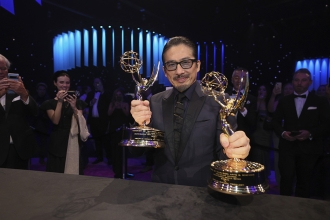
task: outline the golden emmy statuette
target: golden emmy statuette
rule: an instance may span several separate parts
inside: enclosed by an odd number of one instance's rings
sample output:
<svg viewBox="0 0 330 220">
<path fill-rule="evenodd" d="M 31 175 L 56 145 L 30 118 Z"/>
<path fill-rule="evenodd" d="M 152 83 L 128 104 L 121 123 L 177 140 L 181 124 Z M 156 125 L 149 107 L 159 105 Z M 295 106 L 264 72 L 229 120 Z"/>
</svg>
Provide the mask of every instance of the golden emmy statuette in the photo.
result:
<svg viewBox="0 0 330 220">
<path fill-rule="evenodd" d="M 238 195 L 263 194 L 269 187 L 265 180 L 264 170 L 264 166 L 258 163 L 248 161 L 238 158 L 216 161 L 211 163 L 212 176 L 208 183 L 208 187 L 212 190 L 228 194 Z M 202 90 L 206 95 L 213 96 L 215 101 L 222 107 L 220 111 L 220 117 L 222 129 L 225 134 L 229 136 L 235 133 L 226 119 L 229 116 L 235 116 L 238 110 L 243 107 L 247 97 L 249 86 L 248 73 L 246 73 L 246 81 L 243 95 L 239 93 L 233 98 L 227 98 L 224 92 L 228 85 L 228 79 L 221 73 L 212 71 L 214 72 L 207 73 L 201 81 Z M 241 79 L 241 88 L 243 88 L 243 83 L 244 79 L 242 74 Z"/>
<path fill-rule="evenodd" d="M 124 133 L 124 139 L 120 143 L 121 146 L 144 147 L 156 148 L 160 148 L 165 147 L 164 136 L 164 132 L 147 126 L 145 121 L 144 124 L 136 127 L 131 128 L 127 128 Z M 142 62 L 139 58 L 138 52 L 131 51 L 127 51 L 120 57 L 120 64 L 122 69 L 126 72 L 132 74 L 133 79 L 136 84 L 136 96 L 137 100 L 143 100 L 143 93 L 145 92 L 153 85 L 157 78 L 159 70 L 159 62 L 156 70 L 154 66 L 154 68 L 151 76 L 149 80 L 142 78 L 139 72 L 142 66 Z M 134 74 L 138 75 L 136 80 Z"/>
</svg>

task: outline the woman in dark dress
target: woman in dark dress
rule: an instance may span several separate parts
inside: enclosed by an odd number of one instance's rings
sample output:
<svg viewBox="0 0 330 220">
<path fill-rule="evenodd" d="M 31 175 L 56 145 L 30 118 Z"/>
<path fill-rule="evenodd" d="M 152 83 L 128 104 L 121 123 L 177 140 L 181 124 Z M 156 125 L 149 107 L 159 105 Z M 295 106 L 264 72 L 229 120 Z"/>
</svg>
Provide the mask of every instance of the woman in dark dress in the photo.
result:
<svg viewBox="0 0 330 220">
<path fill-rule="evenodd" d="M 66 161 L 67 151 L 70 131 L 72 122 L 73 113 L 77 118 L 78 114 L 82 115 L 82 111 L 87 105 L 86 103 L 80 100 L 74 95 L 68 95 L 68 91 L 70 87 L 70 76 L 64 71 L 57 71 L 54 75 L 53 80 L 54 84 L 58 91 L 55 98 L 45 101 L 40 107 L 41 109 L 46 111 L 48 116 L 54 125 L 50 137 L 48 152 L 48 158 L 46 166 L 46 171 L 53 172 L 64 173 Z M 79 168 L 79 174 L 82 174 L 82 170 Z"/>
<path fill-rule="evenodd" d="M 109 106 L 108 114 L 110 117 L 109 124 L 110 140 L 111 146 L 112 165 L 115 178 L 122 178 L 123 168 L 122 170 L 123 162 L 123 147 L 117 144 L 122 140 L 122 130 L 118 130 L 119 127 L 120 129 L 123 125 L 128 126 L 129 124 L 129 104 L 124 101 L 124 94 L 122 89 L 116 89 L 113 94 L 111 102 Z"/>
</svg>

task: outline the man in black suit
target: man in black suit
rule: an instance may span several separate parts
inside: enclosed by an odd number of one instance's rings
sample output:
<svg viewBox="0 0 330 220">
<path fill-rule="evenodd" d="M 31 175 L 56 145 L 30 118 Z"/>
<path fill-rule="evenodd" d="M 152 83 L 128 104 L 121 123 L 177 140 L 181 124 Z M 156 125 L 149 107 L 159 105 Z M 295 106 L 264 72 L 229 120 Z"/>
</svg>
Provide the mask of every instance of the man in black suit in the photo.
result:
<svg viewBox="0 0 330 220">
<path fill-rule="evenodd" d="M 7 58 L 0 54 L 0 133 L 0 168 L 28 169 L 28 160 L 36 153 L 37 145 L 33 131 L 30 127 L 27 116 L 36 116 L 38 112 L 38 108 L 37 104 L 34 100 L 28 93 L 20 77 L 16 80 L 8 79 L 8 70 L 10 67 L 10 63 Z"/>
<path fill-rule="evenodd" d="M 167 90 L 156 94 L 151 97 L 150 101 L 133 100 L 131 103 L 131 113 L 136 122 L 141 125 L 145 122 L 150 126 L 165 132 L 165 148 L 159 148 L 154 150 L 154 167 L 152 178 L 153 182 L 159 182 L 173 184 L 197 186 L 206 186 L 211 174 L 210 167 L 211 162 L 220 158 L 224 159 L 228 157 L 245 158 L 248 154 L 250 147 L 249 140 L 242 131 L 235 132 L 232 136 L 228 137 L 221 132 L 221 124 L 219 118 L 220 105 L 213 98 L 204 94 L 201 90 L 200 84 L 196 81 L 197 75 L 200 69 L 201 62 L 197 59 L 197 51 L 194 42 L 184 37 L 179 36 L 171 38 L 164 47 L 162 57 L 164 65 L 163 68 L 165 75 L 173 85 L 173 89 Z M 183 109 L 182 117 L 174 113 L 182 106 Z M 183 122 L 181 130 L 174 120 L 179 121 L 181 117 Z M 224 147 L 227 157 L 221 152 Z"/>
<path fill-rule="evenodd" d="M 294 89 L 294 94 L 286 96 L 280 99 L 273 117 L 273 124 L 275 132 L 280 136 L 279 149 L 279 167 L 281 176 L 280 185 L 280 194 L 291 196 L 293 193 L 294 181 L 296 176 L 295 192 L 295 196 L 302 197 L 310 197 L 310 184 L 312 172 L 317 160 L 322 153 L 323 142 L 323 135 L 326 133 L 329 126 L 329 104 L 325 97 L 320 97 L 308 91 L 309 86 L 312 84 L 311 74 L 308 69 L 299 69 L 294 73 L 292 82 Z M 284 127 L 281 126 L 284 119 Z"/>
<path fill-rule="evenodd" d="M 250 94 L 248 94 L 246 101 L 243 107 L 238 111 L 236 116 L 237 118 L 237 129 L 235 130 L 239 130 L 244 131 L 248 138 L 250 138 L 252 144 L 253 142 L 252 135 L 255 124 L 256 126 L 257 114 L 256 112 L 257 108 L 257 101 L 256 97 Z M 246 80 L 246 76 L 248 71 L 244 68 L 238 68 L 233 71 L 233 72 L 231 80 L 232 84 L 233 87 L 228 87 L 225 92 L 226 93 L 231 97 L 236 96 L 240 91 L 241 95 L 244 91 Z M 243 77 L 243 81 L 241 83 L 241 77 Z M 253 144 L 252 147 L 253 149 Z"/>
<path fill-rule="evenodd" d="M 110 102 L 110 96 L 106 92 L 104 88 L 103 84 L 100 78 L 95 78 L 93 84 L 94 88 L 94 92 L 89 92 L 86 99 L 86 103 L 89 104 L 89 108 L 88 117 L 87 121 L 90 126 L 90 130 L 95 143 L 96 157 L 97 157 L 93 164 L 96 164 L 103 161 L 103 147 L 105 150 L 106 156 L 108 160 L 108 163 L 110 163 L 110 159 L 109 138 L 106 133 L 108 128 L 109 117 L 108 114 L 108 110 Z"/>
</svg>

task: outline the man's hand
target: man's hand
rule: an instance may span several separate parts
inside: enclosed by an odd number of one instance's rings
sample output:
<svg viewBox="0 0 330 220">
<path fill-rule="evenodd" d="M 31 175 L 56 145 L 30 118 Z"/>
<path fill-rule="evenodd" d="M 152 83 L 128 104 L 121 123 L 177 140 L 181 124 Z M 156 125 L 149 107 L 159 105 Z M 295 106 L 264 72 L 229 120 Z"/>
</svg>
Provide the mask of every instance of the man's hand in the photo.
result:
<svg viewBox="0 0 330 220">
<path fill-rule="evenodd" d="M 237 131 L 232 135 L 228 137 L 226 134 L 222 133 L 220 136 L 220 142 L 224 149 L 224 151 L 228 158 L 234 158 L 243 159 L 247 157 L 251 148 L 249 144 L 250 140 L 245 134 L 243 131 Z"/>
<path fill-rule="evenodd" d="M 283 138 L 289 141 L 295 141 L 297 138 L 297 136 L 290 136 L 291 132 L 287 131 L 285 131 L 282 135 Z"/>
<path fill-rule="evenodd" d="M 310 138 L 310 132 L 306 130 L 299 130 L 299 132 L 302 132 L 300 134 L 296 136 L 296 139 L 300 141 L 303 141 Z"/>
<path fill-rule="evenodd" d="M 9 86 L 8 79 L 6 78 L 4 78 L 0 80 L 0 97 L 1 97 L 6 94 L 7 90 Z"/>
<path fill-rule="evenodd" d="M 8 80 L 9 85 L 8 89 L 13 91 L 20 96 L 23 101 L 26 101 L 28 98 L 28 94 L 27 90 L 26 90 L 22 80 L 20 76 L 18 80 L 19 81 L 13 80 Z"/>
<path fill-rule="evenodd" d="M 77 114 L 76 102 L 77 98 L 75 95 L 71 96 L 72 95 L 68 95 L 65 97 L 68 102 L 73 110 L 74 110 L 75 114 Z"/>
<path fill-rule="evenodd" d="M 151 117 L 152 113 L 150 110 L 149 101 L 147 100 L 143 101 L 139 100 L 132 100 L 131 105 L 131 109 L 130 111 L 134 119 L 139 125 L 143 125 L 144 123 L 149 124 L 150 122 Z"/>
</svg>

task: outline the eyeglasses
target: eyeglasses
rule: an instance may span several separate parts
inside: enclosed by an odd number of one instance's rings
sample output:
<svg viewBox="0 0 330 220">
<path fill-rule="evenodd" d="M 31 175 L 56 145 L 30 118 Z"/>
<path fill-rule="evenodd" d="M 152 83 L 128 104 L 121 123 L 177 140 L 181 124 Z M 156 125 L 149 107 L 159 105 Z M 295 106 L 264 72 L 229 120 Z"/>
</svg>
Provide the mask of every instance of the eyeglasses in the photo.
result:
<svg viewBox="0 0 330 220">
<path fill-rule="evenodd" d="M 166 62 L 164 66 L 165 66 L 166 70 L 171 71 L 173 71 L 177 69 L 177 65 L 180 64 L 180 66 L 184 69 L 190 69 L 192 67 L 193 63 L 197 61 L 197 59 L 187 59 L 183 60 L 179 62 L 172 61 Z"/>
</svg>

